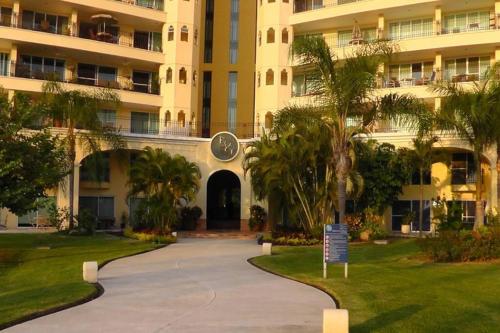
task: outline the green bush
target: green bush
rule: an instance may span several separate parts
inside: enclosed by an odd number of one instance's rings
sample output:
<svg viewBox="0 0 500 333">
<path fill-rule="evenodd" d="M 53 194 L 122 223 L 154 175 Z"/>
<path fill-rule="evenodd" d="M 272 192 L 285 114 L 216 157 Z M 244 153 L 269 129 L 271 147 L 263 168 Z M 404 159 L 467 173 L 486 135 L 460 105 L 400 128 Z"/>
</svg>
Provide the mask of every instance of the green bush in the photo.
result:
<svg viewBox="0 0 500 333">
<path fill-rule="evenodd" d="M 260 206 L 256 205 L 252 205 L 250 209 L 250 211 L 249 228 L 254 231 L 262 231 L 264 227 L 266 222 L 267 214 L 264 208 Z"/>
<path fill-rule="evenodd" d="M 440 231 L 438 237 L 428 237 L 419 241 L 419 244 L 422 249 L 430 258 L 436 262 L 459 262 L 482 261 L 500 258 L 500 227 L 491 227 L 489 228 L 483 228 L 477 231 L 461 230 L 448 230 Z"/>
<path fill-rule="evenodd" d="M 94 235 L 98 221 L 96 217 L 86 209 L 82 209 L 76 217 L 75 215 L 76 224 L 76 228 L 70 231 L 70 234 L 75 235 Z"/>
<path fill-rule="evenodd" d="M 158 233 L 150 232 L 135 232 L 132 228 L 128 227 L 124 229 L 123 234 L 126 237 L 146 242 L 152 242 L 160 244 L 171 244 L 177 241 L 175 237 L 170 235 L 163 235 Z"/>
<path fill-rule="evenodd" d="M 61 231 L 64 227 L 67 220 L 68 222 L 69 216 L 69 212 L 67 208 L 58 208 L 56 204 L 54 203 L 50 203 L 47 208 L 48 214 L 48 222 L 59 231 Z"/>
<path fill-rule="evenodd" d="M 311 246 L 321 244 L 320 240 L 312 238 L 291 237 L 282 236 L 280 237 L 274 238 L 269 234 L 264 234 L 257 237 L 258 244 L 267 243 L 272 243 L 273 245 L 288 246 Z"/>
<path fill-rule="evenodd" d="M 184 207 L 181 209 L 180 216 L 180 228 L 183 230 L 190 230 L 188 231 L 196 230 L 197 225 L 198 221 L 202 215 L 202 210 L 199 206 L 196 206 L 192 207 Z"/>
</svg>

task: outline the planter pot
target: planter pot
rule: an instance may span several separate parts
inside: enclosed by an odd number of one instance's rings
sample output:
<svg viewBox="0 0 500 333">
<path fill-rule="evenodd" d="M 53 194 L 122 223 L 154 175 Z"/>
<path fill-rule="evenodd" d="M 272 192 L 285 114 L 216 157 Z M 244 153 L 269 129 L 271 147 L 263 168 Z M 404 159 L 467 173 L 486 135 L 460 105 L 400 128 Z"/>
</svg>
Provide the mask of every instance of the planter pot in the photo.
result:
<svg viewBox="0 0 500 333">
<path fill-rule="evenodd" d="M 404 234 L 410 234 L 411 229 L 410 227 L 412 226 L 408 225 L 401 225 L 401 233 Z"/>
<path fill-rule="evenodd" d="M 362 231 L 360 234 L 360 240 L 363 241 L 369 241 L 371 236 L 371 232 L 367 231 Z"/>
</svg>

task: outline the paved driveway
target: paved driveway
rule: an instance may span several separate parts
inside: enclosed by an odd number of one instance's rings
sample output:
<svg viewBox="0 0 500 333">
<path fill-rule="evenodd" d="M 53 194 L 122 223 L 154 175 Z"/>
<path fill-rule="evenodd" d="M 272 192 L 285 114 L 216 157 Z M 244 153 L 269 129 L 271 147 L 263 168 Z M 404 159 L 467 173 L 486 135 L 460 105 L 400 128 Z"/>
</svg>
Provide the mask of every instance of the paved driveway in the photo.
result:
<svg viewBox="0 0 500 333">
<path fill-rule="evenodd" d="M 247 258 L 259 255 L 260 249 L 254 241 L 238 240 L 220 240 L 182 239 L 179 243 L 156 251 L 115 261 L 104 267 L 100 272 L 100 281 L 106 292 L 99 298 L 91 302 L 10 328 L 6 332 L 88 333 L 97 332 L 115 333 L 140 332 L 172 332 L 179 333 L 238 332 L 247 333 L 272 332 L 295 333 L 321 332 L 323 308 L 334 307 L 333 301 L 325 294 L 313 288 L 261 271 L 246 262 Z"/>
</svg>

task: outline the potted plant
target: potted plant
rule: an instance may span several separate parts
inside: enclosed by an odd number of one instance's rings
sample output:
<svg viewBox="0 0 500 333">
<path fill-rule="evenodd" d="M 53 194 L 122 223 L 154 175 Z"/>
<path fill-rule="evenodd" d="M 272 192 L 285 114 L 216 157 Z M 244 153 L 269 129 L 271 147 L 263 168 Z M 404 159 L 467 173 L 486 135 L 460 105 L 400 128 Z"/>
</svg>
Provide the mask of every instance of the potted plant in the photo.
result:
<svg viewBox="0 0 500 333">
<path fill-rule="evenodd" d="M 261 231 L 263 230 L 266 223 L 267 214 L 266 213 L 264 208 L 260 206 L 256 205 L 252 205 L 250 209 L 250 211 L 249 228 L 253 231 Z"/>
<path fill-rule="evenodd" d="M 410 234 L 411 228 L 411 224 L 415 217 L 415 213 L 413 212 L 409 212 L 403 217 L 401 225 L 401 233 L 404 234 Z"/>
</svg>

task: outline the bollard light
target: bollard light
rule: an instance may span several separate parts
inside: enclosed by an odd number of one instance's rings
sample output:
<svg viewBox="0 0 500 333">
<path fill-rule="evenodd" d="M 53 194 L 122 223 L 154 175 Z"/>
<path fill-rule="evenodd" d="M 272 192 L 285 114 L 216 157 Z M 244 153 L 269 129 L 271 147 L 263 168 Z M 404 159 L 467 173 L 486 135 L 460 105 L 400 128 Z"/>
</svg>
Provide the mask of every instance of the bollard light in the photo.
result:
<svg viewBox="0 0 500 333">
<path fill-rule="evenodd" d="M 349 327 L 348 310 L 342 309 L 324 309 L 323 314 L 323 333 L 349 333 Z"/>
<path fill-rule="evenodd" d="M 98 275 L 98 266 L 97 262 L 93 261 L 95 262 L 84 262 L 83 265 L 83 280 L 89 283 L 97 283 Z"/>
<path fill-rule="evenodd" d="M 262 246 L 262 255 L 272 255 L 272 243 L 263 243 Z"/>
</svg>

